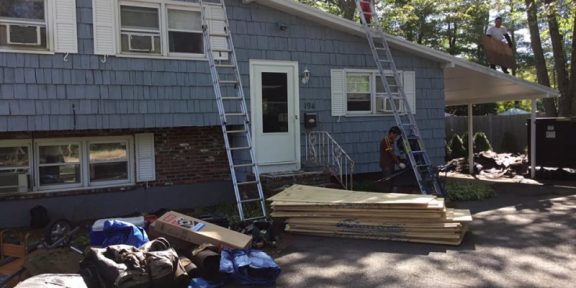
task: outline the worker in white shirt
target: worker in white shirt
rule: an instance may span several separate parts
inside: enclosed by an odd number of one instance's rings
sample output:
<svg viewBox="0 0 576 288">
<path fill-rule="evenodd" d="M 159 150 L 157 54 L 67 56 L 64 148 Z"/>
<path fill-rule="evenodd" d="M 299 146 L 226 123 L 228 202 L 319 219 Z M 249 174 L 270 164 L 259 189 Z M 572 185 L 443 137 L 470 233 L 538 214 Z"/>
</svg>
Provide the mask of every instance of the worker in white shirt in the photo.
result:
<svg viewBox="0 0 576 288">
<path fill-rule="evenodd" d="M 512 48 L 513 46 L 511 38 L 507 30 L 503 25 L 502 27 L 502 18 L 498 16 L 495 20 L 495 26 L 492 26 L 487 30 L 486 35 L 495 39 L 503 42 L 506 41 L 509 47 Z M 507 74 L 509 74 L 507 67 L 501 66 L 502 71 Z M 490 62 L 490 66 L 492 69 L 496 69 L 496 65 L 491 63 Z"/>
</svg>

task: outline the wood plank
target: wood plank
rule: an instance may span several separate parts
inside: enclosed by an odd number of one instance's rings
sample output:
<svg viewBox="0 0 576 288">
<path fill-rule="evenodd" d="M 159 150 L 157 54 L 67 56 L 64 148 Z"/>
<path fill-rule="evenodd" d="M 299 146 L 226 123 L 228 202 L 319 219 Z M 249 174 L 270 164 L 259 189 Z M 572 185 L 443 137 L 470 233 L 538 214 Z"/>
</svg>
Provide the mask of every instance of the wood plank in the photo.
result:
<svg viewBox="0 0 576 288">
<path fill-rule="evenodd" d="M 417 210 L 421 209 L 432 210 L 444 210 L 445 207 L 443 199 L 440 198 L 431 200 L 428 204 L 383 204 L 375 203 L 377 204 L 361 203 L 356 204 L 350 203 L 325 203 L 303 202 L 275 201 L 272 202 L 271 206 L 275 208 L 290 207 L 335 207 L 358 208 L 367 208 L 390 209 L 413 209 Z"/>
<path fill-rule="evenodd" d="M 272 217 L 279 218 L 306 217 L 363 217 L 386 218 L 409 218 L 428 219 L 431 221 L 438 221 L 446 219 L 446 214 L 441 212 L 437 213 L 397 213 L 375 212 L 362 212 L 330 211 L 316 211 L 303 212 L 305 211 L 288 212 L 278 211 L 280 212 L 273 211 L 271 214 Z"/>
<path fill-rule="evenodd" d="M 383 240 L 387 240 L 407 242 L 421 243 L 434 244 L 455 245 L 456 246 L 462 243 L 465 232 L 462 233 L 458 239 L 451 239 L 453 240 L 446 239 L 424 238 L 411 238 L 389 237 L 380 237 L 369 235 L 354 235 L 335 233 L 331 232 L 313 231 L 292 231 L 300 234 L 304 234 L 314 236 L 334 237 L 351 238 L 362 239 Z"/>
<path fill-rule="evenodd" d="M 370 208 L 354 208 L 319 207 L 304 207 L 291 206 L 287 207 L 273 207 L 275 212 L 338 212 L 353 213 L 357 212 L 362 213 L 384 213 L 388 214 L 392 213 L 405 214 L 426 214 L 441 215 L 445 215 L 445 212 L 441 210 L 423 209 L 392 209 Z"/>
<path fill-rule="evenodd" d="M 314 203 L 326 203 L 353 204 L 391 204 L 414 205 L 426 205 L 437 197 L 430 195 L 418 195 L 394 193 L 383 193 L 361 192 L 358 191 L 352 192 L 345 190 L 334 189 L 301 185 L 294 185 L 267 199 L 270 201 L 307 202 Z"/>
<path fill-rule="evenodd" d="M 328 225 L 306 224 L 288 224 L 289 229 L 308 229 L 312 230 L 335 231 L 344 231 L 352 233 L 363 234 L 399 234 L 397 235 L 408 233 L 428 233 L 429 235 L 437 233 L 444 234 L 452 234 L 461 232 L 463 228 L 462 226 L 449 228 L 430 228 L 426 227 L 422 228 L 410 228 L 398 226 L 386 226 L 358 225 Z"/>
<path fill-rule="evenodd" d="M 389 221 L 377 219 L 369 218 L 356 218 L 348 219 L 326 218 L 290 218 L 286 220 L 286 224 L 298 224 L 327 225 L 334 225 L 351 223 L 355 223 L 361 225 L 388 226 L 393 227 L 416 228 L 450 228 L 461 227 L 464 225 L 460 223 L 449 223 L 413 222 L 413 223 L 401 221 Z"/>
</svg>

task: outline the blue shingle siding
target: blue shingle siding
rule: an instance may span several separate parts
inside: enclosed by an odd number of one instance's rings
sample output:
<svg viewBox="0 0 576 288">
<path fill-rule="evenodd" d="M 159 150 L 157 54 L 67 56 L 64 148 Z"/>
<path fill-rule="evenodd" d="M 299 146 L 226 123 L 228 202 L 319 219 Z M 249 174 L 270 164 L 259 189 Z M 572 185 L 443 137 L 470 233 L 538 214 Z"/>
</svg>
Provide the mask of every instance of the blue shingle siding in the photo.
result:
<svg viewBox="0 0 576 288">
<path fill-rule="evenodd" d="M 93 54 L 91 0 L 77 0 L 78 37 L 79 54 L 69 54 L 65 62 L 63 54 L 47 55 L 0 53 L 0 131 L 68 130 L 79 129 L 138 128 L 219 125 L 207 61 L 110 57 L 103 63 L 102 58 Z M 248 59 L 260 59 L 297 61 L 301 71 L 306 67 L 313 73 L 310 82 L 300 87 L 300 112 L 317 112 L 319 121 L 317 129 L 329 131 L 356 162 L 357 173 L 378 171 L 378 142 L 394 122 L 392 117 L 331 117 L 330 69 L 355 68 L 374 68 L 372 57 L 365 39 L 351 35 L 275 10 L 255 4 L 243 5 L 241 0 L 227 0 L 227 7 L 246 95 L 250 96 Z M 443 73 L 438 64 L 400 51 L 393 51 L 399 69 L 416 71 L 417 111 L 416 118 L 425 137 L 425 142 L 435 163 L 443 162 L 444 124 Z M 287 24 L 288 30 L 280 31 L 277 23 Z M 314 108 L 306 111 L 305 106 L 311 102 Z M 302 146 L 306 139 L 302 134 Z"/>
</svg>

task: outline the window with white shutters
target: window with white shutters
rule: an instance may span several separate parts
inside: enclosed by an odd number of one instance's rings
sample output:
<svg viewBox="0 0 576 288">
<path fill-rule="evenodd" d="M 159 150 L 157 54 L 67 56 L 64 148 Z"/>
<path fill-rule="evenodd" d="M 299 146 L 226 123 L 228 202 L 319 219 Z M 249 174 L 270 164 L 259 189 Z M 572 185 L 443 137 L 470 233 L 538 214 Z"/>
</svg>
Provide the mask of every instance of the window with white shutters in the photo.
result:
<svg viewBox="0 0 576 288">
<path fill-rule="evenodd" d="M 344 69 L 332 69 L 331 74 L 332 116 L 357 116 L 380 115 L 392 115 L 394 104 L 398 110 L 406 112 L 406 108 L 400 100 L 392 100 L 387 98 L 386 92 L 382 84 L 378 71 L 372 70 Z M 398 71 L 398 78 L 402 85 L 409 104 L 411 113 L 415 113 L 416 96 L 415 85 L 415 71 Z M 394 81 L 392 72 L 385 74 L 386 80 L 390 85 L 390 89 L 394 96 L 399 96 L 398 87 L 393 87 Z"/>
<path fill-rule="evenodd" d="M 31 51 L 45 52 L 50 51 L 64 53 L 78 53 L 77 42 L 76 0 L 7 0 L 5 1 L 0 1 L 0 51 Z"/>
<path fill-rule="evenodd" d="M 202 10 L 198 2 L 191 2 L 164 0 L 93 0 L 94 52 L 98 55 L 120 55 L 150 57 L 167 57 L 204 58 L 204 44 L 202 24 Z M 206 14 L 208 28 L 213 35 L 210 40 L 213 49 L 227 49 L 228 45 L 224 36 L 225 18 L 223 7 L 207 4 L 203 7 Z M 228 53 L 224 51 L 214 54 L 215 59 L 227 59 Z"/>
</svg>

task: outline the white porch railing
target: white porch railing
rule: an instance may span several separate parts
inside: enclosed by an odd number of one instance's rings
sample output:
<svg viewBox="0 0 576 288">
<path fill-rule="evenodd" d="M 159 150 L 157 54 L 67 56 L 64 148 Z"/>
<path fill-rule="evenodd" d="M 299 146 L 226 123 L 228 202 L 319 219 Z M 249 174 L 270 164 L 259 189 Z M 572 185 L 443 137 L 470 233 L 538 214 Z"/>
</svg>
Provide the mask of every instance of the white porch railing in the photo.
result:
<svg viewBox="0 0 576 288">
<path fill-rule="evenodd" d="M 313 131 L 306 133 L 306 160 L 323 166 L 332 174 L 345 189 L 349 190 L 353 190 L 353 182 L 354 162 L 351 158 L 327 131 Z"/>
</svg>

